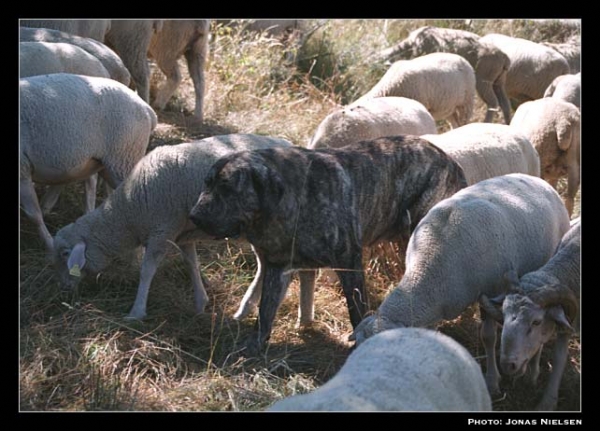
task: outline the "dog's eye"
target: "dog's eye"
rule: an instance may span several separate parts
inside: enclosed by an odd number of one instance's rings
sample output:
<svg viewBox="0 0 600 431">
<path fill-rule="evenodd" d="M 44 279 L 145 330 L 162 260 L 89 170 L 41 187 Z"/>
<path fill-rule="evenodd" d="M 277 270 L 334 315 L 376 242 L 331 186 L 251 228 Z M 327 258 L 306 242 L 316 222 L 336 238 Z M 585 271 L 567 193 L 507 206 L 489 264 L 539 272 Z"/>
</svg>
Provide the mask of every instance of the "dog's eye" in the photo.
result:
<svg viewBox="0 0 600 431">
<path fill-rule="evenodd" d="M 541 325 L 542 321 L 540 320 L 533 320 L 532 322 L 532 326 L 537 326 Z"/>
<path fill-rule="evenodd" d="M 68 258 L 71 252 L 71 250 L 69 249 L 63 249 L 60 253 L 61 257 L 64 258 Z"/>
</svg>

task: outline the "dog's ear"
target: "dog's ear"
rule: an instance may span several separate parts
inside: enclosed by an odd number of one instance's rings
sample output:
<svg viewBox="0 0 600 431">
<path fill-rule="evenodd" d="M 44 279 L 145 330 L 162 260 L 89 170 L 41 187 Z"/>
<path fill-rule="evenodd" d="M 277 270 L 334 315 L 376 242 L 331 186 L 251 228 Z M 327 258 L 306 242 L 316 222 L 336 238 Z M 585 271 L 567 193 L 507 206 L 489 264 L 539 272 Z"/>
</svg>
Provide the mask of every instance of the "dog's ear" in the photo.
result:
<svg viewBox="0 0 600 431">
<path fill-rule="evenodd" d="M 228 162 L 229 162 L 230 158 L 229 156 L 224 156 L 220 158 L 212 165 L 204 179 L 205 187 L 207 188 L 211 187 L 214 183 L 219 173 Z"/>
<path fill-rule="evenodd" d="M 253 164 L 251 171 L 251 175 L 253 186 L 259 199 L 261 211 L 263 215 L 268 217 L 275 209 L 283 197 L 284 191 L 285 189 L 283 179 L 279 172 L 263 164 Z"/>
</svg>

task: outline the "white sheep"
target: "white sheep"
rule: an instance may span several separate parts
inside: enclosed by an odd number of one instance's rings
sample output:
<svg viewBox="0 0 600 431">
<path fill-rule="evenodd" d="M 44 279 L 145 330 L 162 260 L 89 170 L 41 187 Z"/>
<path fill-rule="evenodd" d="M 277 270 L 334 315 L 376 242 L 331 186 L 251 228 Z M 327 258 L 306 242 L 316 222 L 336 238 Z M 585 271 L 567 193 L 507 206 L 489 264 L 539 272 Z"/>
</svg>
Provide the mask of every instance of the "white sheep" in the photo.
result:
<svg viewBox="0 0 600 431">
<path fill-rule="evenodd" d="M 576 218 L 571 224 L 571 228 L 564 236 L 554 256 L 542 267 L 535 271 L 525 274 L 519 279 L 515 273 L 509 273 L 508 278 L 511 284 L 508 294 L 489 299 L 483 295 L 479 303 L 491 317 L 503 323 L 501 341 L 500 364 L 505 375 L 523 375 L 529 364 L 532 368 L 531 381 L 535 386 L 540 373 L 540 359 L 544 344 L 556 336 L 551 373 L 545 392 L 536 408 L 538 410 L 552 410 L 556 407 L 561 378 L 567 361 L 569 340 L 574 332 L 579 332 L 579 319 L 581 280 L 580 276 L 581 234 L 580 218 Z M 494 307 L 501 304 L 501 311 Z"/>
<path fill-rule="evenodd" d="M 512 270 L 521 275 L 539 268 L 552 256 L 563 235 L 569 228 L 569 216 L 558 193 L 542 179 L 524 174 L 509 174 L 481 181 L 462 190 L 435 205 L 419 223 L 411 235 L 406 252 L 406 271 L 398 286 L 390 292 L 374 314 L 365 318 L 355 329 L 353 337 L 358 345 L 374 334 L 397 327 L 429 327 L 442 321 L 456 318 L 469 306 L 478 301 L 480 294 L 495 296 L 505 291 L 503 275 Z M 494 378 L 497 374 L 493 350 L 487 350 L 487 383 L 491 393 L 499 392 Z M 485 320 L 481 334 L 494 339 L 483 339 L 486 347 L 495 345 L 495 332 L 491 332 L 485 325 L 496 325 L 493 321 Z"/>
<path fill-rule="evenodd" d="M 435 121 L 427 109 L 418 101 L 402 97 L 379 97 L 355 103 L 350 106 L 340 108 L 331 113 L 320 123 L 307 148 L 337 148 L 363 140 L 369 140 L 381 137 L 408 134 L 412 135 L 433 134 L 437 133 Z"/>
<path fill-rule="evenodd" d="M 102 43 L 90 38 L 86 38 L 55 30 L 40 28 L 19 27 L 19 42 L 38 42 L 61 43 L 67 43 L 78 47 L 84 50 L 98 59 L 109 73 L 111 78 L 116 80 L 127 86 L 130 84 L 130 74 L 120 58 L 115 52 Z"/>
<path fill-rule="evenodd" d="M 448 120 L 453 127 L 458 127 L 467 123 L 471 117 L 474 105 L 476 88 L 476 82 L 474 70 L 468 62 L 461 56 L 450 53 L 433 53 L 410 60 L 400 60 L 394 63 L 375 86 L 351 105 L 376 97 L 393 96 L 407 97 L 418 101 L 424 105 L 431 114 L 435 120 Z"/>
<path fill-rule="evenodd" d="M 18 25 L 26 27 L 51 29 L 87 38 L 91 38 L 103 43 L 105 37 L 111 26 L 111 20 L 101 19 L 88 20 L 76 19 L 69 19 L 65 20 L 57 19 L 49 19 L 45 20 L 35 19 L 31 19 L 27 20 L 20 20 Z"/>
<path fill-rule="evenodd" d="M 516 105 L 531 100 L 542 98 L 546 89 L 557 76 L 570 73 L 570 69 L 566 59 L 552 48 L 524 39 L 498 34 L 487 34 L 480 39 L 496 46 L 506 53 L 511 60 L 506 79 L 506 92 Z"/>
<path fill-rule="evenodd" d="M 540 177 L 540 161 L 538 153 L 528 139 L 508 125 L 488 123 L 471 123 L 439 135 L 422 135 L 421 137 L 431 142 L 443 150 L 460 164 L 463 169 L 468 184 L 471 185 L 482 180 L 511 173 L 522 173 Z"/>
<path fill-rule="evenodd" d="M 553 97 L 572 103 L 580 109 L 581 89 L 581 73 L 569 74 L 556 77 L 548 87 L 544 93 L 544 97 Z"/>
<path fill-rule="evenodd" d="M 510 125 L 529 139 L 540 155 L 541 177 L 547 181 L 556 189 L 558 179 L 566 175 L 568 180 L 565 202 L 568 212 L 572 214 L 574 203 L 574 199 L 580 184 L 580 143 L 581 117 L 579 109 L 573 104 L 554 97 L 549 97 L 527 102 L 519 106 L 514 115 Z"/>
<path fill-rule="evenodd" d="M 460 55 L 466 59 L 475 71 L 477 93 L 488 106 L 484 122 L 491 122 L 496 112 L 501 109 L 506 124 L 510 123 L 511 113 L 510 104 L 505 89 L 506 76 L 510 65 L 510 61 L 507 55 L 494 45 L 481 40 L 479 35 L 464 30 L 429 26 L 424 26 L 413 31 L 402 41 L 378 54 L 376 58 L 388 61 L 414 58 L 435 52 L 447 52 Z"/>
<path fill-rule="evenodd" d="M 186 263 L 194 287 L 195 308 L 198 313 L 203 313 L 208 299 L 198 268 L 195 241 L 210 239 L 189 220 L 189 214 L 204 186 L 204 178 L 212 165 L 219 157 L 234 151 L 293 145 L 286 140 L 256 135 L 233 135 L 215 136 L 198 141 L 170 146 L 160 146 L 148 153 L 135 167 L 129 176 L 98 208 L 59 230 L 54 239 L 55 248 L 54 260 L 58 278 L 63 288 L 74 288 L 85 274 L 97 274 L 108 267 L 114 259 L 128 254 L 142 245 L 144 250 L 137 296 L 128 318 L 133 319 L 143 319 L 146 314 L 146 305 L 150 284 L 158 266 L 165 256 L 169 243 L 176 243 Z M 263 279 L 259 271 L 254 283 L 248 288 L 254 290 L 253 285 Z"/>
<path fill-rule="evenodd" d="M 398 328 L 375 335 L 351 353 L 343 366 L 334 377 L 311 393 L 292 396 L 276 402 L 267 411 L 491 411 L 491 401 L 479 365 L 465 348 L 453 339 L 441 333 L 421 328 Z"/>
<path fill-rule="evenodd" d="M 157 118 L 153 110 L 131 90 L 115 80 L 103 78 L 60 73 L 20 79 L 20 193 L 21 205 L 27 215 L 36 225 L 48 252 L 52 251 L 52 237 L 45 225 L 35 192 L 34 183 L 57 185 L 83 180 L 97 173 L 114 189 L 129 173 L 136 162 L 144 156 L 152 130 L 156 127 Z"/>
<path fill-rule="evenodd" d="M 118 19 L 112 21 L 110 29 L 105 38 L 104 43 L 117 53 L 130 73 L 131 77 L 132 85 L 136 90 L 138 94 L 145 102 L 149 103 L 150 99 L 149 94 L 149 88 L 150 70 L 147 57 L 151 39 L 153 35 L 161 29 L 163 25 L 163 20 L 128 20 Z"/>
<path fill-rule="evenodd" d="M 541 42 L 541 44 L 548 47 L 553 49 L 563 56 L 567 61 L 570 68 L 570 72 L 574 74 L 580 72 L 581 66 L 581 50 L 580 43 L 578 37 L 574 40 L 565 42 L 566 43 L 559 43 Z"/>
<path fill-rule="evenodd" d="M 167 76 L 167 81 L 157 91 L 150 105 L 160 110 L 164 108 L 181 82 L 182 78 L 179 70 L 178 61 L 180 57 L 184 56 L 186 60 L 189 74 L 193 82 L 195 94 L 195 104 L 193 120 L 201 122 L 203 118 L 204 91 L 205 87 L 204 69 L 208 54 L 208 47 L 210 20 L 113 20 L 112 26 L 106 37 L 106 43 L 118 53 L 129 70 L 138 92 L 145 101 L 150 101 L 150 89 L 149 85 L 150 71 L 148 63 L 148 56 L 154 59 L 159 68 Z"/>
<path fill-rule="evenodd" d="M 81 75 L 110 78 L 110 74 L 98 59 L 84 50 L 74 45 L 66 43 L 28 42 L 19 42 L 19 76 L 22 78 L 31 76 L 55 73 L 69 73 Z"/>
</svg>

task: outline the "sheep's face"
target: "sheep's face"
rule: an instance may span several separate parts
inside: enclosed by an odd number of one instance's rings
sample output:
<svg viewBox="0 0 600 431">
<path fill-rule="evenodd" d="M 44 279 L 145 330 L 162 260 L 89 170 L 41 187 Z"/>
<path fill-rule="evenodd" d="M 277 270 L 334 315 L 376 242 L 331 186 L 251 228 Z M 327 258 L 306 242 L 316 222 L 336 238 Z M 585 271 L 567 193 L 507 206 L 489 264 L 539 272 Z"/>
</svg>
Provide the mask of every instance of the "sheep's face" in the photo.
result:
<svg viewBox="0 0 600 431">
<path fill-rule="evenodd" d="M 73 238 L 68 233 L 71 224 L 58 232 L 54 240 L 54 257 L 53 261 L 55 273 L 62 290 L 69 291 L 73 291 L 87 274 L 95 274 L 99 272 L 108 265 L 108 260 L 104 253 L 97 247 L 93 241 L 81 237 Z"/>
<path fill-rule="evenodd" d="M 245 229 L 253 220 L 260 208 L 260 204 L 253 175 L 254 168 L 244 156 L 231 155 L 219 159 L 212 167 L 205 180 L 205 187 L 190 214 L 190 218 L 197 227 L 218 239 L 227 238 L 235 238 L 244 233 Z"/>
<path fill-rule="evenodd" d="M 382 317 L 377 313 L 366 317 L 359 323 L 352 334 L 349 339 L 350 341 L 355 340 L 357 346 L 374 335 L 387 330 L 399 327 L 399 325 L 394 324 L 384 317 Z"/>
<path fill-rule="evenodd" d="M 552 316 L 556 307 L 545 309 L 526 296 L 519 294 L 511 294 L 506 296 L 502 308 L 504 319 L 501 341 L 500 365 L 504 374 L 511 375 L 522 375 L 526 370 L 529 362 L 543 346 L 555 333 L 556 325 Z"/>
</svg>

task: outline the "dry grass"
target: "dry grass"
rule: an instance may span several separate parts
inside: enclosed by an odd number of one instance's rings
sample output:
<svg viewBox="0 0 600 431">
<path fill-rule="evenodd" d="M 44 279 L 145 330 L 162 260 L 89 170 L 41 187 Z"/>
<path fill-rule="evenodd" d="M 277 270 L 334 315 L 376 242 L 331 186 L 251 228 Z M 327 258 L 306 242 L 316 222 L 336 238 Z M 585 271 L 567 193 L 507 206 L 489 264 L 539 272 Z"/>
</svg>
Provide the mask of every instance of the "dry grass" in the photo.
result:
<svg viewBox="0 0 600 431">
<path fill-rule="evenodd" d="M 253 317 L 237 323 L 231 318 L 255 272 L 254 257 L 246 244 L 231 242 L 217 246 L 198 245 L 199 262 L 209 282 L 210 313 L 195 315 L 191 287 L 184 265 L 174 248 L 156 274 L 148 301 L 148 318 L 143 322 L 127 322 L 123 318 L 134 301 L 139 274 L 137 265 L 120 264 L 92 279 L 83 280 L 78 293 L 67 295 L 60 292 L 44 258 L 43 247 L 32 224 L 22 214 L 20 228 L 20 409 L 24 411 L 96 411 L 100 410 L 223 411 L 262 410 L 279 398 L 316 389 L 336 373 L 350 352 L 351 344 L 345 340 L 351 332 L 344 299 L 337 282 L 319 278 L 315 302 L 315 323 L 311 329 L 297 329 L 298 282 L 294 280 L 276 319 L 268 351 L 257 358 L 245 358 L 235 353 L 241 340 L 252 331 Z M 366 89 L 378 79 L 378 69 L 363 60 L 374 51 L 402 38 L 411 30 L 423 24 L 469 26 L 464 22 L 436 21 L 353 20 L 327 23 L 314 36 L 321 56 L 336 57 L 321 68 L 322 77 L 315 74 L 316 62 L 307 70 L 282 61 L 282 45 L 263 36 L 222 35 L 217 40 L 207 74 L 206 123 L 192 128 L 188 120 L 193 108 L 192 84 L 182 63 L 184 83 L 165 111 L 158 113 L 160 123 L 151 140 L 151 147 L 173 144 L 223 133 L 244 132 L 281 136 L 303 146 L 322 118 L 333 108 Z M 402 259 L 388 261 L 377 251 L 364 260 L 371 308 L 375 309 L 404 273 Z M 545 349 L 540 387 L 534 390 L 523 380 L 501 382 L 505 395 L 493 403 L 494 410 L 531 411 L 549 374 L 550 351 Z M 479 363 L 484 364 L 484 350 L 477 337 L 479 318 L 476 308 L 471 308 L 453 321 L 441 324 L 439 330 L 453 337 L 469 349 Z M 580 410 L 580 339 L 571 342 L 571 354 L 560 392 L 558 410 L 573 411 Z M 81 215 L 83 187 L 79 184 L 70 187 L 46 221 L 52 234 Z M 532 34 L 530 22 L 476 22 L 469 24 L 471 29 L 525 29 Z M 485 111 L 480 101 L 473 121 L 482 121 Z M 580 199 L 578 194 L 575 214 L 580 213 Z"/>
</svg>

